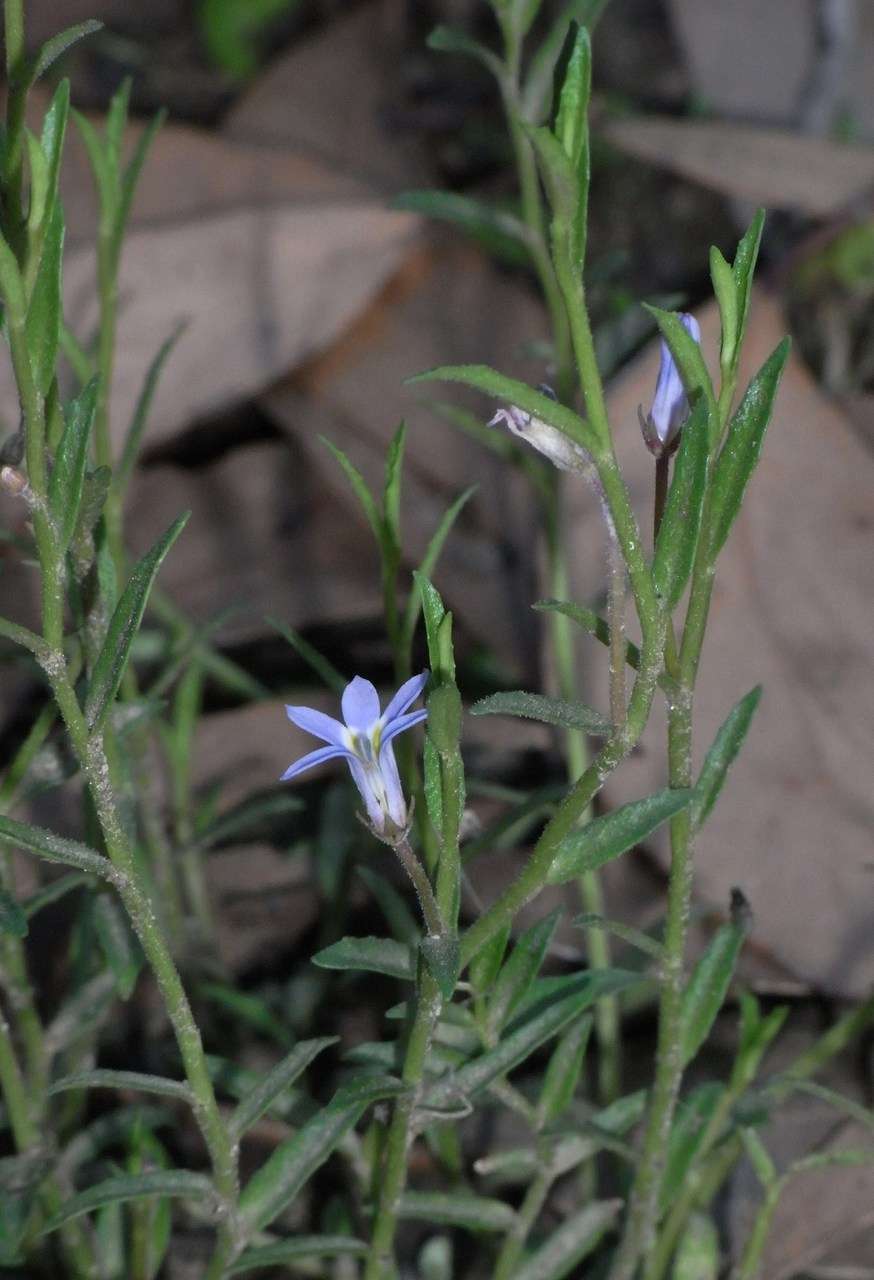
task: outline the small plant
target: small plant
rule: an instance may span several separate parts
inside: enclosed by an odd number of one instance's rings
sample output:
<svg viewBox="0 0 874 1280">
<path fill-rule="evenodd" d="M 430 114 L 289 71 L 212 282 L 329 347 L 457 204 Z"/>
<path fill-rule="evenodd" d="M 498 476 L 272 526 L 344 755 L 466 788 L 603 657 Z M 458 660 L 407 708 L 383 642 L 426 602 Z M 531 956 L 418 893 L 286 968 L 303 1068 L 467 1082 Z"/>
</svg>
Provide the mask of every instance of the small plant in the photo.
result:
<svg viewBox="0 0 874 1280">
<path fill-rule="evenodd" d="M 21 428 L 4 447 L 1 481 L 9 500 L 27 505 L 41 596 L 40 630 L 0 617 L 0 637 L 25 653 L 42 679 L 47 701 L 0 782 L 0 1121 L 11 1153 L 0 1159 L 0 1266 L 83 1280 L 153 1280 L 180 1232 L 210 1236 L 201 1274 L 210 1280 L 262 1271 L 322 1274 L 330 1258 L 367 1280 L 397 1278 L 399 1223 L 428 1223 L 416 1275 L 541 1280 L 593 1273 L 614 1280 L 715 1279 L 722 1262 L 711 1205 L 739 1158 L 747 1153 L 764 1187 L 763 1207 L 735 1271 L 739 1280 L 758 1276 L 766 1233 L 784 1183 L 824 1157 L 778 1172 L 762 1141 L 762 1124 L 787 1095 L 807 1088 L 870 1124 L 862 1109 L 810 1081 L 819 1069 L 874 1020 L 874 1000 L 849 1012 L 779 1077 L 762 1076 L 762 1063 L 787 1014 L 740 990 L 738 1043 L 730 1078 L 683 1091 L 684 1077 L 723 1008 L 750 920 L 740 892 L 691 972 L 685 960 L 695 845 L 754 718 L 761 691 L 746 692 L 728 713 L 696 774 L 692 754 L 696 682 L 718 562 L 758 461 L 789 346 L 783 341 L 737 397 L 738 372 L 764 219 L 757 213 L 730 263 L 714 249 L 710 269 L 721 321 L 718 381 L 711 380 L 693 316 L 649 308 L 662 339 L 662 366 L 642 431 L 654 458 L 651 548 L 618 466 L 584 297 L 592 28 L 603 4 L 574 0 L 529 51 L 539 0 L 493 0 L 501 52 L 441 28 L 431 45 L 479 59 L 498 80 L 517 165 L 521 205 L 517 215 L 445 193 L 412 193 L 403 203 L 513 242 L 540 282 L 552 324 L 551 391 L 474 363 L 428 370 L 413 383 L 455 382 L 483 393 L 494 417 L 463 425 L 533 480 L 542 516 L 549 598 L 535 603 L 549 621 L 557 691 L 500 691 L 473 704 L 471 715 L 533 717 L 564 735 L 567 785 L 506 795 L 507 812 L 483 830 L 468 819 L 463 719 L 451 615 L 434 583 L 441 550 L 472 491 L 463 492 L 440 521 L 412 582 L 403 573 L 403 426 L 390 445 L 381 500 L 342 452 L 334 450 L 380 548 L 385 619 L 398 688 L 384 709 L 370 680 L 345 678 L 292 629 L 275 624 L 341 703 L 343 722 L 307 706 L 288 706 L 289 719 L 324 743 L 288 768 L 283 784 L 330 759 L 346 761 L 363 808 L 358 823 L 337 788 L 328 790 L 310 843 L 324 908 L 315 966 L 284 1013 L 216 978 L 215 935 L 203 862 L 205 852 L 271 816 L 303 808 L 296 790 L 285 786 L 218 813 L 193 793 L 190 763 L 206 675 L 251 700 L 264 692 L 154 587 L 156 576 L 187 522 L 183 514 L 136 564 L 127 555 L 125 500 L 156 381 L 176 337 L 158 351 L 121 450 L 113 446 L 111 399 L 119 261 L 135 187 L 159 120 L 146 129 L 126 161 L 127 86 L 113 98 L 103 133 L 77 114 L 98 192 L 97 282 L 101 326 L 92 350 L 64 325 L 62 291 L 64 220 L 57 182 L 70 110 L 67 82 L 56 88 L 38 137 L 24 125 L 28 91 L 62 51 L 96 24 L 71 29 L 26 58 L 23 0 L 6 0 L 7 119 L 3 153 L 0 264 L 3 324 L 21 405 Z M 345 1052 L 337 1087 L 303 1086 L 305 1071 L 337 1043 L 332 1035 L 292 1039 L 327 990 L 333 970 L 398 982 L 405 999 L 387 1012 L 389 1035 Z M 657 936 L 605 917 L 598 872 L 666 823 L 670 830 L 671 866 L 664 927 Z M 101 1030 L 114 1007 L 131 997 L 144 964 L 152 973 L 176 1047 L 162 1046 L 166 1075 L 100 1066 Z M 567 485 L 586 484 L 601 514 L 608 568 L 606 618 L 569 599 L 559 511 Z M 82 841 L 9 817 L 40 754 L 61 748 L 82 796 Z M 76 895 L 67 998 L 48 1023 L 33 984 L 27 934 L 33 916 L 64 895 Z M 639 741 L 657 698 L 667 706 L 667 775 L 656 793 L 593 816 L 592 802 Z M 345 936 L 348 861 L 359 837 L 390 848 L 414 887 L 415 909 L 380 870 L 360 868 L 392 936 Z M 517 913 L 546 886 L 569 883 L 580 890 L 588 963 L 544 974 L 557 913 L 517 930 Z M 188 997 L 192 986 L 282 1045 L 271 1070 L 259 1075 L 204 1051 L 209 1016 Z M 533 836 L 523 869 L 495 901 L 460 920 L 466 859 Z M 645 996 L 658 1005 L 658 1041 L 651 1084 L 626 1093 L 622 1054 L 623 1002 Z M 604 710 L 584 705 L 576 689 L 574 637 L 591 635 L 606 648 Z M 293 1234 L 285 1212 L 332 1154 L 341 1156 L 331 1200 L 311 1203 L 312 1228 Z M 13 894 L 12 851 L 68 868 L 23 903 Z M 477 1112 L 512 1112 L 519 1145 L 471 1151 Z M 268 1111 L 290 1130 L 241 1177 L 240 1146 Z M 161 631 L 158 663 L 134 665 L 136 639 L 147 611 Z M 153 1099 L 92 1114 L 86 1103 L 94 1089 Z M 173 777 L 169 819 L 150 785 L 157 760 Z M 170 1123 L 199 1133 L 200 1155 L 161 1136 Z M 423 621 L 429 670 L 413 675 L 419 621 Z M 431 1153 L 427 1184 L 410 1175 L 419 1145 Z M 637 957 L 623 969 L 611 964 L 611 934 Z M 829 1157 L 847 1163 L 871 1160 L 866 1149 Z M 625 632 L 628 595 L 641 644 Z M 590 1044 L 598 1080 L 586 1081 Z"/>
</svg>

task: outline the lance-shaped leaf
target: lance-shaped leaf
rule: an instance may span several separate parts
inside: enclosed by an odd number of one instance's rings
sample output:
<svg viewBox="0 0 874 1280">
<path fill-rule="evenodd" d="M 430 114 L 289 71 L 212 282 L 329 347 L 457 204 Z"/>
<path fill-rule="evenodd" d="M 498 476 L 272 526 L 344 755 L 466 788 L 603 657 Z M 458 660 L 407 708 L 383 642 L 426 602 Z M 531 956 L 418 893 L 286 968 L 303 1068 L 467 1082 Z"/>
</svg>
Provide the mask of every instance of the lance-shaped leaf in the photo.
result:
<svg viewBox="0 0 874 1280">
<path fill-rule="evenodd" d="M 82 872 L 72 872 L 59 877 L 26 899 L 22 905 L 26 918 L 29 920 L 44 908 L 59 900 L 68 893 L 84 886 L 91 886 L 94 882 L 90 876 Z"/>
<path fill-rule="evenodd" d="M 642 800 L 631 802 L 608 814 L 594 819 L 571 833 L 561 844 L 549 872 L 548 883 L 561 884 L 587 871 L 593 870 L 618 857 L 641 842 L 662 824 L 689 805 L 693 794 L 692 789 L 674 789 L 666 788 Z"/>
<path fill-rule="evenodd" d="M 166 362 L 186 327 L 186 322 L 181 322 L 161 346 L 148 368 L 125 439 L 121 458 L 116 471 L 116 481 L 119 492 L 123 492 L 127 486 L 134 469 L 156 389 Z"/>
<path fill-rule="evenodd" d="M 312 962 L 321 968 L 374 972 L 402 980 L 411 981 L 415 979 L 415 966 L 411 948 L 390 938 L 347 936 L 312 956 Z"/>
<path fill-rule="evenodd" d="M 438 367 L 405 379 L 410 384 L 432 381 L 454 382 L 480 391 L 493 399 L 501 400 L 524 411 L 554 427 L 583 448 L 590 450 L 598 444 L 587 423 L 571 410 L 521 381 L 507 377 L 484 365 L 455 365 Z"/>
<path fill-rule="evenodd" d="M 418 571 L 426 580 L 430 580 L 441 554 L 443 547 L 461 512 L 476 491 L 478 486 L 473 485 L 462 492 L 445 511 L 427 546 Z M 421 592 L 411 590 L 405 609 L 401 635 L 402 651 L 408 652 L 412 642 L 421 607 Z"/>
<path fill-rule="evenodd" d="M 548 114 L 552 103 L 555 73 L 564 48 L 572 23 L 576 22 L 591 32 L 605 4 L 605 0 L 572 0 L 560 10 L 532 55 L 524 83 L 521 99 L 522 117 L 531 124 L 541 124 Z"/>
<path fill-rule="evenodd" d="M 678 1106 L 670 1134 L 660 1195 L 661 1213 L 667 1212 L 686 1180 L 699 1149 L 709 1121 L 719 1106 L 725 1094 L 725 1086 L 718 1082 L 711 1081 L 697 1087 Z"/>
<path fill-rule="evenodd" d="M 656 544 L 652 568 L 654 586 L 671 611 L 681 598 L 693 566 L 698 545 L 707 479 L 709 451 L 709 441 L 706 404 L 700 397 L 689 418 L 682 428 L 679 447 L 674 464 L 672 479 Z"/>
<path fill-rule="evenodd" d="M 575 196 L 576 206 L 572 211 L 570 220 L 571 250 L 576 263 L 582 264 L 585 257 L 590 165 L 588 114 L 591 85 L 591 47 L 589 33 L 585 26 L 579 26 L 568 62 L 555 124 L 555 135 L 571 163 L 576 189 Z"/>
<path fill-rule="evenodd" d="M 496 257 L 511 264 L 525 267 L 530 261 L 531 234 L 528 228 L 518 217 L 504 209 L 460 193 L 436 190 L 416 190 L 402 193 L 392 201 L 393 207 L 442 220 L 460 228 Z"/>
<path fill-rule="evenodd" d="M 228 1125 L 234 1138 L 242 1137 L 273 1104 L 277 1097 L 291 1086 L 321 1052 L 338 1041 L 338 1037 L 324 1037 L 300 1042 L 241 1100 Z"/>
<path fill-rule="evenodd" d="M 32 84 L 38 79 L 76 42 L 102 29 L 104 24 L 98 20 L 90 19 L 74 25 L 54 35 L 41 46 L 29 70 L 28 82 Z"/>
<path fill-rule="evenodd" d="M 117 693 L 126 669 L 134 639 L 140 626 L 154 580 L 162 562 L 187 522 L 190 513 L 186 513 L 179 517 L 134 568 L 114 612 L 100 653 L 94 667 L 85 703 L 85 713 L 90 729 L 99 729 Z"/>
<path fill-rule="evenodd" d="M 716 401 L 711 379 L 699 344 L 686 329 L 679 313 L 644 304 L 645 308 L 655 319 L 675 361 L 690 403 L 694 403 L 699 397 L 703 397 L 707 410 L 710 439 L 714 439 L 718 421 Z"/>
<path fill-rule="evenodd" d="M 166 1170 L 108 1178 L 67 1199 L 62 1208 L 43 1224 L 39 1235 L 48 1235 L 73 1219 L 111 1204 L 149 1199 L 157 1196 L 198 1200 L 211 1200 L 215 1194 L 211 1181 L 205 1175 L 182 1170 Z"/>
<path fill-rule="evenodd" d="M 703 825 L 709 815 L 724 784 L 729 768 L 737 756 L 748 731 L 761 698 L 762 686 L 756 686 L 737 703 L 719 729 L 705 758 L 695 786 L 690 811 L 690 820 L 693 828 L 698 829 Z"/>
<path fill-rule="evenodd" d="M 60 200 L 56 198 L 48 218 L 40 261 L 27 314 L 26 331 L 34 380 L 38 389 L 43 396 L 47 395 L 53 381 L 59 344 L 62 313 L 62 275 L 65 222 Z"/>
<path fill-rule="evenodd" d="M 401 1198 L 398 1211 L 400 1218 L 425 1221 L 431 1224 L 462 1227 L 472 1231 L 503 1232 L 510 1230 L 516 1221 L 516 1214 L 512 1208 L 502 1201 L 479 1196 L 471 1192 L 430 1192 L 406 1191 Z"/>
<path fill-rule="evenodd" d="M 258 838 L 261 831 L 273 820 L 304 809 L 304 803 L 301 798 L 285 789 L 272 788 L 263 792 L 251 795 L 211 821 L 201 831 L 195 841 L 196 848 L 205 849 L 220 847 L 231 842 L 240 843 Z"/>
<path fill-rule="evenodd" d="M 282 1143 L 256 1172 L 244 1188 L 240 1200 L 240 1211 L 251 1232 L 263 1230 L 291 1203 L 311 1176 L 328 1158 L 345 1135 L 357 1122 L 367 1108 L 375 1102 L 404 1092 L 405 1087 L 399 1080 L 383 1077 L 365 1079 L 361 1083 L 340 1090 L 328 1105 L 315 1115 L 291 1138 Z"/>
<path fill-rule="evenodd" d="M 616 1219 L 623 1204 L 618 1200 L 594 1201 L 549 1234 L 547 1241 L 514 1272 L 514 1280 L 560 1280 L 574 1273 L 579 1263 L 594 1250 Z"/>
<path fill-rule="evenodd" d="M 476 702 L 471 708 L 471 715 L 505 715 L 522 717 L 565 728 L 579 729 L 594 735 L 609 736 L 612 726 L 599 712 L 581 703 L 565 701 L 544 695 L 519 691 L 505 691 L 488 696 Z"/>
<path fill-rule="evenodd" d="M 420 946 L 423 959 L 444 1000 L 451 1001 L 460 971 L 460 951 L 458 937 L 448 933 L 423 936 Z"/>
<path fill-rule="evenodd" d="M 367 1244 L 352 1237 L 340 1236 L 305 1236 L 301 1235 L 275 1243 L 249 1248 L 225 1270 L 228 1276 L 246 1275 L 252 1272 L 267 1269 L 272 1270 L 297 1263 L 337 1257 L 366 1257 L 369 1250 Z"/>
<path fill-rule="evenodd" d="M 557 1122 L 570 1105 L 576 1091 L 584 1062 L 593 1020 L 589 1014 L 573 1024 L 564 1032 L 552 1053 L 545 1073 L 537 1106 L 538 1121 L 541 1127 Z"/>
<path fill-rule="evenodd" d="M 0 816 L 0 839 L 15 847 L 35 854 L 49 861 L 66 864 L 113 881 L 118 880 L 118 873 L 106 857 L 78 841 L 66 839 L 44 829 L 22 823 L 4 816 Z"/>
<path fill-rule="evenodd" d="M 265 621 L 282 635 L 303 660 L 331 690 L 341 696 L 346 686 L 349 682 L 328 659 L 298 632 L 287 624 L 271 616 L 266 616 Z"/>
<path fill-rule="evenodd" d="M 422 1105 L 427 1109 L 440 1109 L 460 1100 L 471 1098 L 497 1078 L 511 1071 L 542 1044 L 561 1031 L 599 999 L 640 981 L 639 975 L 617 970 L 599 970 L 573 979 L 557 998 L 534 1004 L 529 1012 L 522 1014 L 497 1047 L 482 1054 L 450 1074 L 434 1082 L 426 1092 Z"/>
<path fill-rule="evenodd" d="M 754 274 L 765 221 L 765 210 L 759 207 L 753 218 L 748 229 L 739 243 L 732 267 L 737 293 L 737 327 L 736 331 L 737 345 L 736 357 L 739 352 L 745 333 Z"/>
<path fill-rule="evenodd" d="M 517 940 L 510 955 L 497 976 L 488 999 L 488 1025 L 493 1034 L 497 1035 L 515 1008 L 525 996 L 540 970 L 556 928 L 561 912 L 557 907 L 553 912 L 524 931 Z"/>
<path fill-rule="evenodd" d="M 431 31 L 427 39 L 427 46 L 435 51 L 472 57 L 483 64 L 500 82 L 504 76 L 504 68 L 502 62 L 494 53 L 479 42 L 458 29 L 440 25 Z"/>
<path fill-rule="evenodd" d="M 146 1093 L 169 1097 L 192 1104 L 195 1100 L 192 1090 L 186 1083 L 149 1074 L 131 1071 L 103 1069 L 99 1068 L 74 1072 L 53 1082 L 48 1091 L 48 1097 L 72 1090 L 102 1088 Z"/>
<path fill-rule="evenodd" d="M 734 890 L 732 896 L 731 921 L 720 927 L 693 971 L 683 994 L 681 1017 L 681 1036 L 682 1058 L 684 1066 L 693 1059 L 706 1039 L 724 1002 L 750 922 L 749 908 L 739 890 Z"/>
<path fill-rule="evenodd" d="M 790 349 L 790 338 L 784 338 L 750 383 L 742 401 L 732 419 L 712 474 L 712 509 L 710 531 L 709 558 L 714 561 L 722 549 L 741 506 L 746 488 L 759 459 L 766 429 L 770 420 L 779 383 Z"/>
<path fill-rule="evenodd" d="M 49 505 L 56 524 L 61 549 L 66 552 L 76 528 L 81 505 L 91 428 L 93 424 L 97 400 L 98 382 L 96 378 L 91 380 L 75 399 L 65 408 L 65 425 L 58 448 L 49 483 Z"/>
</svg>

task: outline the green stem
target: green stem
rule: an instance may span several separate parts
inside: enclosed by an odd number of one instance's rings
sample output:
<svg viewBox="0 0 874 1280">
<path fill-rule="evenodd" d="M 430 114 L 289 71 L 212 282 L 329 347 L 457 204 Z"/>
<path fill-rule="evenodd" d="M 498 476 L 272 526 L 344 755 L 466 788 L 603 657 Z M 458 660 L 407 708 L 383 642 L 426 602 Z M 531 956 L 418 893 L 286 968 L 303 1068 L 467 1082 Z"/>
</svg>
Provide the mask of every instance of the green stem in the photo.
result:
<svg viewBox="0 0 874 1280">
<path fill-rule="evenodd" d="M 408 1150 L 412 1140 L 414 1115 L 433 1032 L 443 1005 L 435 981 L 425 971 L 421 979 L 415 1015 L 406 1049 L 402 1078 L 410 1090 L 396 1102 L 386 1142 L 383 1166 L 381 1171 L 379 1202 L 363 1280 L 389 1280 L 394 1271 L 393 1250 L 400 1201 L 406 1183 Z"/>
<path fill-rule="evenodd" d="M 529 1186 L 518 1210 L 515 1221 L 504 1242 L 495 1265 L 494 1280 L 511 1280 L 528 1236 L 542 1209 L 554 1181 L 554 1175 L 548 1165 L 539 1171 Z"/>
</svg>

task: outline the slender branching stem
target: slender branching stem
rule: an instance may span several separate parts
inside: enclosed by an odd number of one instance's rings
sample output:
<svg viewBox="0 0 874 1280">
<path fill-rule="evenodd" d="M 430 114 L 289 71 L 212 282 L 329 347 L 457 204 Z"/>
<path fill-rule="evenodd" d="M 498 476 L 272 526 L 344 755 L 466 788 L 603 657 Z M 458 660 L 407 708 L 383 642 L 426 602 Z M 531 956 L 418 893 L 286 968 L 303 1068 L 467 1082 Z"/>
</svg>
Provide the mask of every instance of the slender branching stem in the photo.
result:
<svg viewBox="0 0 874 1280">
<path fill-rule="evenodd" d="M 432 936 L 439 936 L 445 931 L 444 922 L 429 879 L 425 869 L 410 846 L 408 838 L 404 835 L 393 841 L 391 845 L 414 887 L 422 912 L 428 934 Z"/>
</svg>

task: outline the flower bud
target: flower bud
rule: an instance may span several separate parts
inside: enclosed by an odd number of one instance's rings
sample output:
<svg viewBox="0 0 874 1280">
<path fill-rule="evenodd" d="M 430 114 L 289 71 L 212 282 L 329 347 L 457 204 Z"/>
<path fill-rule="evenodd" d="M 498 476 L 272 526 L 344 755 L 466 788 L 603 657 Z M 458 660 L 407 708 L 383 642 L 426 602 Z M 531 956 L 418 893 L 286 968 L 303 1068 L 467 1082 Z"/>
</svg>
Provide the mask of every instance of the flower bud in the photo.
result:
<svg viewBox="0 0 874 1280">
<path fill-rule="evenodd" d="M 503 424 L 515 435 L 525 441 L 562 471 L 577 471 L 588 466 L 590 460 L 586 451 L 553 426 L 515 406 L 504 409 L 499 409 L 487 425 L 492 426 Z"/>
<path fill-rule="evenodd" d="M 638 410 L 640 423 L 646 445 L 656 457 L 671 449 L 689 413 L 689 405 L 679 370 L 666 342 L 661 339 L 661 361 L 651 411 L 644 417 L 642 410 Z M 697 320 L 691 314 L 681 313 L 680 318 L 683 326 L 693 339 L 700 344 L 700 330 Z"/>
</svg>

